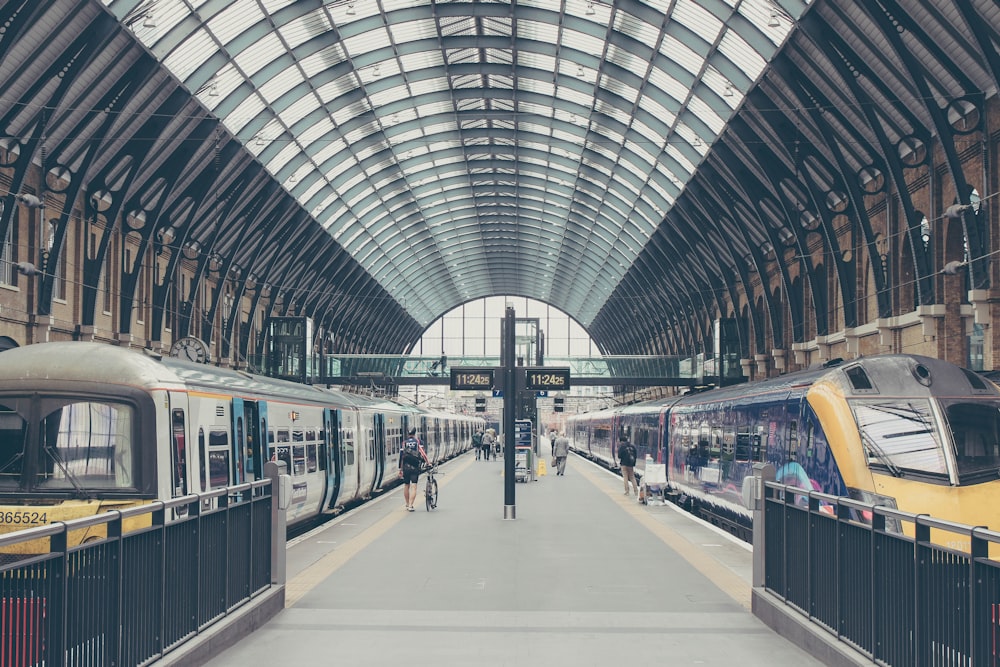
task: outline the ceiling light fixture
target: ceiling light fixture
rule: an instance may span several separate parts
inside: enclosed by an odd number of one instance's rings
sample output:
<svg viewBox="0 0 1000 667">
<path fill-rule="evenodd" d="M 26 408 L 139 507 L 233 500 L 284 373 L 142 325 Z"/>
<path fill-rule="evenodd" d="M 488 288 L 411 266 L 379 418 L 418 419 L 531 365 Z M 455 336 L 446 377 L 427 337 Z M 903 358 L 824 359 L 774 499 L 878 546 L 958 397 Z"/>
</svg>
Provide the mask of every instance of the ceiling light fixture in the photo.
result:
<svg viewBox="0 0 1000 667">
<path fill-rule="evenodd" d="M 208 95 L 214 97 L 219 95 L 218 82 L 217 78 L 213 78 L 209 84 Z"/>
<path fill-rule="evenodd" d="M 355 6 L 354 8 L 354 3 L 348 3 L 346 11 L 346 15 L 350 16 L 354 16 L 356 13 Z"/>
<path fill-rule="evenodd" d="M 726 97 L 732 97 L 734 94 L 733 87 L 732 83 L 728 82 L 727 81 L 724 91 L 723 95 Z"/>
<path fill-rule="evenodd" d="M 372 70 L 372 74 L 375 78 L 380 76 L 380 65 L 381 64 L 377 63 L 373 66 Z"/>
<path fill-rule="evenodd" d="M 157 26 L 152 10 L 147 12 L 142 24 L 143 27 L 148 28 L 156 28 Z"/>
<path fill-rule="evenodd" d="M 578 65 L 577 68 L 577 73 L 576 73 L 578 77 L 584 77 L 585 73 L 584 67 L 582 65 Z"/>
<path fill-rule="evenodd" d="M 591 16 L 595 14 L 595 10 L 594 3 L 592 2 L 588 2 L 587 4 L 586 11 L 586 15 Z"/>
<path fill-rule="evenodd" d="M 772 10 L 770 14 L 769 22 L 768 23 L 768 27 L 775 28 L 780 27 L 780 23 L 777 11 Z"/>
</svg>

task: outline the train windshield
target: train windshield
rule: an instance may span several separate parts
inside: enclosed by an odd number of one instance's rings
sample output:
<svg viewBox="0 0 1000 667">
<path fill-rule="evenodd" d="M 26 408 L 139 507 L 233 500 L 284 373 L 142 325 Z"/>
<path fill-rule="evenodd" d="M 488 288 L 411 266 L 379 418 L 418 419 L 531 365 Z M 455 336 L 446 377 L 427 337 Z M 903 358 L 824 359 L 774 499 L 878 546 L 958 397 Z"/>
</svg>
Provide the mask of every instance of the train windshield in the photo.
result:
<svg viewBox="0 0 1000 667">
<path fill-rule="evenodd" d="M 911 399 L 907 400 L 858 400 L 851 403 L 870 467 L 885 469 L 897 477 L 905 472 L 948 478 L 947 463 L 928 400 Z"/>
<path fill-rule="evenodd" d="M 1000 473 L 1000 402 L 993 400 L 976 401 L 960 400 L 942 400 L 941 403 L 947 418 L 953 441 L 960 484 L 972 484 L 996 479 Z"/>
<path fill-rule="evenodd" d="M 134 432 L 134 409 L 127 405 L 110 402 L 84 401 L 80 402 L 42 401 L 41 415 L 36 428 L 30 428 L 31 400 L 6 400 L 0 404 L 0 491 L 76 493 L 88 497 L 94 492 L 135 489 L 133 466 Z"/>
</svg>

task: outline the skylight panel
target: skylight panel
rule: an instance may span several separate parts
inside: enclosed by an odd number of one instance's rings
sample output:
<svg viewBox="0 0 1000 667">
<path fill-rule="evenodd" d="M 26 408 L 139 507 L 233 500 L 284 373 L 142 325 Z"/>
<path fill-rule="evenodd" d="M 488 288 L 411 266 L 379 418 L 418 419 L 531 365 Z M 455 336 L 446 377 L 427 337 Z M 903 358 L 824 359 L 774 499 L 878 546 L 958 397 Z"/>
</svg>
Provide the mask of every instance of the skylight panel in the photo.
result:
<svg viewBox="0 0 1000 667">
<path fill-rule="evenodd" d="M 683 102 L 689 94 L 690 88 L 663 70 L 656 66 L 651 68 L 649 75 L 649 83 L 655 88 L 663 92 L 671 98 L 679 103 Z M 648 97 L 650 94 L 648 91 L 644 94 Z"/>
<path fill-rule="evenodd" d="M 483 34 L 490 36 L 495 36 L 506 37 L 511 35 L 511 20 L 508 18 L 495 17 L 491 16 L 482 17 Z"/>
<path fill-rule="evenodd" d="M 454 17 L 448 16 L 440 19 L 441 31 L 442 37 L 447 37 L 459 35 L 475 35 L 475 20 L 471 17 Z"/>
<path fill-rule="evenodd" d="M 427 69 L 436 69 L 442 67 L 444 63 L 443 54 L 437 50 L 432 51 L 428 50 L 414 53 L 402 54 L 399 57 L 402 70 L 408 74 L 412 74 Z"/>
<path fill-rule="evenodd" d="M 261 85 L 259 88 L 260 93 L 268 103 L 273 104 L 284 94 L 296 86 L 305 82 L 297 67 L 290 66 Z"/>
<path fill-rule="evenodd" d="M 301 149 L 295 142 L 288 142 L 277 155 L 266 164 L 266 169 L 273 174 L 278 174 L 282 168 L 301 154 Z"/>
<path fill-rule="evenodd" d="M 451 102 L 437 101 L 435 102 L 425 103 L 420 105 L 415 109 L 419 118 L 425 118 L 439 114 L 446 113 L 452 113 L 454 109 Z"/>
<path fill-rule="evenodd" d="M 563 52 L 564 57 L 571 57 L 572 50 L 575 50 L 582 54 L 603 54 L 605 42 L 603 40 L 591 35 L 583 33 L 573 29 L 564 27 L 562 44 L 564 49 L 569 49 L 569 52 Z"/>
<path fill-rule="evenodd" d="M 707 44 L 698 44 L 704 54 L 694 50 L 690 45 L 686 44 L 670 34 L 665 34 L 658 53 L 676 63 L 693 75 L 698 75 L 702 70 L 709 48 Z"/>
<path fill-rule="evenodd" d="M 310 92 L 279 113 L 278 116 L 286 126 L 291 127 L 300 120 L 310 113 L 318 108 L 318 102 L 313 94 Z"/>
<path fill-rule="evenodd" d="M 720 134 L 725 127 L 725 122 L 722 118 L 708 102 L 697 96 L 693 96 L 690 101 L 688 107 L 689 113 L 694 116 L 707 125 L 716 136 Z"/>
<path fill-rule="evenodd" d="M 223 122 L 232 134 L 238 135 L 243 128 L 263 111 L 265 107 L 262 101 L 255 95 L 251 95 L 238 105 L 230 115 L 223 119 Z"/>
<path fill-rule="evenodd" d="M 278 33 L 288 44 L 288 48 L 295 49 L 312 39 L 330 31 L 334 28 L 321 7 L 301 16 L 294 18 L 284 25 L 278 27 Z"/>
<path fill-rule="evenodd" d="M 328 136 L 335 128 L 331 120 L 327 117 L 321 117 L 311 126 L 297 133 L 297 139 L 303 144 L 308 146 L 319 140 L 329 140 Z"/>
<path fill-rule="evenodd" d="M 724 55 L 743 71 L 751 81 L 755 81 L 766 66 L 766 61 L 762 55 L 737 33 L 733 30 L 727 30 L 723 37 L 718 48 L 719 52 Z"/>
<path fill-rule="evenodd" d="M 343 126 L 349 123 L 353 119 L 371 112 L 371 108 L 367 99 L 363 98 L 349 104 L 338 107 L 333 110 L 332 117 L 334 122 L 339 126 Z"/>
<path fill-rule="evenodd" d="M 432 78 L 425 78 L 412 81 L 409 85 L 410 94 L 413 96 L 424 95 L 431 93 L 451 90 L 445 77 L 434 77 Z M 397 95 L 402 95 L 405 97 L 400 97 L 395 100 L 404 99 L 407 94 L 404 88 L 403 90 L 396 88 Z"/>
<path fill-rule="evenodd" d="M 255 0 L 232 0 L 224 10 L 206 22 L 208 29 L 214 33 L 223 45 L 227 45 L 235 38 L 255 24 L 262 21 L 266 18 Z"/>
<path fill-rule="evenodd" d="M 540 42 L 546 44 L 555 44 L 558 40 L 558 25 L 545 21 L 539 21 L 524 19 L 517 19 L 517 32 L 519 39 L 527 39 Z"/>
<path fill-rule="evenodd" d="M 357 88 L 357 79 L 355 74 L 351 73 L 347 73 L 330 82 L 325 84 L 316 90 L 324 104 L 329 104 L 338 98 L 349 93 Z"/>
<path fill-rule="evenodd" d="M 437 40 L 438 36 L 436 23 L 431 19 L 418 19 L 390 24 L 388 30 L 394 42 L 398 45 L 422 39 L 430 39 Z"/>
<path fill-rule="evenodd" d="M 179 79 L 184 81 L 199 67 L 218 51 L 217 46 L 212 37 L 203 27 L 194 31 L 175 48 L 163 61 L 164 65 Z"/>
<path fill-rule="evenodd" d="M 342 41 L 346 50 L 352 57 L 356 58 L 361 55 L 384 49 L 389 49 L 393 46 L 388 32 L 383 26 L 378 28 L 344 38 Z M 367 4 L 362 2 L 356 4 Z"/>
<path fill-rule="evenodd" d="M 307 55 L 299 61 L 303 71 L 307 77 L 312 77 L 333 67 L 345 61 L 346 56 L 340 44 L 336 43 L 326 47 L 315 53 Z"/>
<path fill-rule="evenodd" d="M 636 40 L 638 43 L 651 46 L 655 44 L 660 34 L 660 26 L 656 25 L 652 25 L 630 13 L 623 10 L 618 10 L 614 16 L 614 28 L 618 31 L 623 33 Z"/>
<path fill-rule="evenodd" d="M 639 99 L 638 107 L 652 115 L 652 116 L 668 125 L 672 125 L 676 119 L 676 115 L 670 110 L 665 107 L 658 101 L 647 95 Z"/>
<path fill-rule="evenodd" d="M 275 60 L 281 55 L 285 53 L 284 47 L 275 33 L 266 33 L 258 40 L 233 56 L 233 60 L 239 68 L 251 77 L 268 64 Z"/>
<path fill-rule="evenodd" d="M 689 28 L 708 43 L 713 43 L 723 28 L 723 23 L 721 19 L 693 0 L 677 0 L 671 19 Z"/>
</svg>

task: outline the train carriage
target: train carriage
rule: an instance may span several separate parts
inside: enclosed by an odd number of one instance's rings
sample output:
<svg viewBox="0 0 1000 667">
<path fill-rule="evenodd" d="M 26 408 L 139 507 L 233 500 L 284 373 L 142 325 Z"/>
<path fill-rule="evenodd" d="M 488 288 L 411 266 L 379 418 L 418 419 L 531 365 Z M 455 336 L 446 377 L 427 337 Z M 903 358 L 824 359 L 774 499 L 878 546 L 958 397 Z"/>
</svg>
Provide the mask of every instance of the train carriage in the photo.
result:
<svg viewBox="0 0 1000 667">
<path fill-rule="evenodd" d="M 913 355 L 880 355 L 790 374 L 758 382 L 734 386 L 572 418 L 575 442 L 597 442 L 595 457 L 615 466 L 604 444 L 617 436 L 616 428 L 647 429 L 658 421 L 658 439 L 668 471 L 669 493 L 677 501 L 746 538 L 752 518 L 742 502 L 742 488 L 755 463 L 771 463 L 775 468 L 777 481 L 809 491 L 816 490 L 965 524 L 1000 527 L 1000 390 L 978 374 L 941 360 Z"/>
<path fill-rule="evenodd" d="M 287 519 L 290 526 L 367 498 L 398 479 L 398 449 L 407 424 L 414 423 L 435 432 L 459 428 L 452 424 L 482 421 L 441 413 L 429 418 L 425 410 L 324 388 L 287 382 L 96 343 L 41 343 L 6 351 L 0 369 L 0 533 L 88 515 L 133 504 L 203 492 L 261 478 L 266 460 L 284 461 L 292 489 Z M 457 443 L 441 453 L 459 453 L 468 447 Z"/>
</svg>

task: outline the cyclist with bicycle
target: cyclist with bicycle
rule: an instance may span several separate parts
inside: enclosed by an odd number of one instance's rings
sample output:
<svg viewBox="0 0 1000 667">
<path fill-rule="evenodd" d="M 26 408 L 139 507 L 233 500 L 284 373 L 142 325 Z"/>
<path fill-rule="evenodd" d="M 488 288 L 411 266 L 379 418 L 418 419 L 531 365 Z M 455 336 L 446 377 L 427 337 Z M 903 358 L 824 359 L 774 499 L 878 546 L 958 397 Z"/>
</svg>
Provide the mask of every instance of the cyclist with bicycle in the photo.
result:
<svg viewBox="0 0 1000 667">
<path fill-rule="evenodd" d="M 430 462 L 416 433 L 416 428 L 409 428 L 407 439 L 403 442 L 400 452 L 399 465 L 400 469 L 399 474 L 403 482 L 404 508 L 408 511 L 415 511 L 413 505 L 417 495 L 417 484 L 422 464 L 426 463 L 429 467 Z"/>
</svg>

